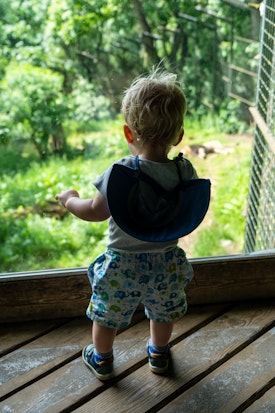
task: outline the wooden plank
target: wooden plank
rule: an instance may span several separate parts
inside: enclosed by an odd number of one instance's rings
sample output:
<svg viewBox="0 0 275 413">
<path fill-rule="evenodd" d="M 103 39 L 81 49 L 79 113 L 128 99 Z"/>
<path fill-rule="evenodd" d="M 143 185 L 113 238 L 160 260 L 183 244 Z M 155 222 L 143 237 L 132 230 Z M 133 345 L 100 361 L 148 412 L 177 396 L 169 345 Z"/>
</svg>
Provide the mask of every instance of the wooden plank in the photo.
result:
<svg viewBox="0 0 275 413">
<path fill-rule="evenodd" d="M 205 411 L 219 413 L 232 413 L 245 403 L 249 403 L 250 399 L 272 380 L 275 375 L 275 328 L 262 336 L 235 356 L 195 385 L 161 409 L 158 413 L 182 413 L 180 412 L 196 413 L 199 411 Z"/>
<path fill-rule="evenodd" d="M 24 386 L 29 382 L 34 380 L 49 370 L 57 368 L 57 366 L 63 363 L 67 360 L 70 360 L 80 354 L 83 346 L 91 339 L 91 322 L 85 318 L 80 319 L 76 319 L 71 322 L 64 325 L 12 352 L 1 358 L 0 371 L 1 382 L 0 399 L 7 394 L 12 393 L 18 388 Z"/>
<path fill-rule="evenodd" d="M 51 318 L 54 313 L 56 318 L 82 316 L 85 312 L 90 298 L 91 290 L 87 276 L 87 268 L 74 268 L 76 269 L 49 270 L 26 273 L 2 274 L 0 278 L 0 321 L 6 321 L 34 320 Z M 190 260 L 194 269 L 195 277 L 187 291 L 190 304 L 206 304 L 270 298 L 275 297 L 275 250 L 269 252 L 254 254 L 247 254 L 235 256 L 217 257 Z"/>
<path fill-rule="evenodd" d="M 261 398 L 256 401 L 249 407 L 245 410 L 244 409 L 243 413 L 274 413 L 275 411 L 275 386 L 273 386 L 270 390 L 265 393 Z"/>
<path fill-rule="evenodd" d="M 195 276 L 187 290 L 188 298 L 190 304 L 196 304 L 243 301 L 247 300 L 273 298 L 275 297 L 275 253 L 265 255 L 250 254 L 236 257 L 232 256 L 209 259 L 205 259 L 196 260 L 193 264 Z"/>
<path fill-rule="evenodd" d="M 47 374 L 52 369 L 56 369 L 60 365 L 80 354 L 83 346 L 91 340 L 91 321 L 85 317 L 71 321 L 67 320 L 67 324 L 58 325 L 56 322 L 55 329 L 48 334 L 44 333 L 43 337 L 31 340 L 32 342 L 22 347 L 6 356 L 1 359 L 0 372 L 0 380 L 1 384 L 0 395 L 0 400 L 8 394 L 14 393 L 18 389 L 27 385 L 27 383 L 36 379 L 42 375 Z M 144 311 L 136 311 L 132 319 L 132 326 L 145 318 Z M 17 333 L 14 332 L 15 340 L 17 342 Z"/>
<path fill-rule="evenodd" d="M 91 294 L 91 288 L 88 279 L 86 275 L 71 276 L 71 275 L 62 277 L 50 278 L 44 278 L 30 279 L 22 277 L 14 281 L 9 280 L 5 282 L 0 278 L 0 321 L 38 320 L 48 318 L 52 318 L 54 313 L 56 318 L 84 316 Z"/>
<path fill-rule="evenodd" d="M 253 107 L 250 107 L 249 109 L 256 123 L 268 144 L 269 145 L 269 149 L 271 150 L 274 155 L 275 153 L 275 146 L 274 137 L 269 129 L 269 128 L 266 122 L 261 115 L 257 108 Z"/>
<path fill-rule="evenodd" d="M 27 387 L 0 403 L 0 409 L 6 409 L 10 413 L 14 412 L 37 411 L 41 413 L 45 411 L 55 413 L 76 404 L 81 400 L 85 400 L 92 393 L 97 393 L 105 389 L 106 385 L 97 380 L 91 372 L 84 364 L 80 357 L 63 366 L 54 372 Z M 115 365 L 117 380 L 126 374 L 146 363 L 147 365 L 146 346 L 149 333 L 149 320 L 144 320 L 117 336 L 114 347 L 115 353 Z M 212 320 L 226 309 L 224 306 L 205 306 L 203 311 L 199 308 L 190 309 L 189 312 L 183 319 L 176 323 L 172 338 L 172 343 L 175 343 L 185 335 L 188 335 L 191 331 Z M 44 344 L 48 345 L 46 339 Z"/>
<path fill-rule="evenodd" d="M 65 320 L 43 320 L 34 322 L 31 321 L 23 323 L 16 323 L 4 324 L 0 325 L 0 357 L 30 341 L 31 341 L 59 326 L 65 323 Z"/>
<path fill-rule="evenodd" d="M 132 411 L 136 413 L 143 413 L 152 409 L 157 410 L 165 400 L 169 399 L 170 395 L 175 396 L 194 384 L 204 376 L 227 360 L 245 346 L 258 334 L 274 320 L 275 314 L 275 308 L 272 306 L 264 308 L 257 308 L 241 306 L 235 308 L 174 346 L 172 350 L 173 358 L 170 375 L 162 377 L 150 373 L 147 364 L 92 399 L 74 411 L 78 413 L 89 413 L 95 411 L 98 405 L 103 413 L 125 412 Z"/>
</svg>

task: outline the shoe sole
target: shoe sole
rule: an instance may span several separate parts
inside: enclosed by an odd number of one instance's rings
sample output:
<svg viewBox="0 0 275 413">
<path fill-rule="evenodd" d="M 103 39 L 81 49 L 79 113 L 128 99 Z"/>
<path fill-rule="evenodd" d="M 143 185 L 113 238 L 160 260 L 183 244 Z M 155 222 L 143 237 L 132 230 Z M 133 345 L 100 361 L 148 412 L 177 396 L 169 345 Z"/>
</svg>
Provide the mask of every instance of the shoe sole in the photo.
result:
<svg viewBox="0 0 275 413">
<path fill-rule="evenodd" d="M 85 357 L 85 351 L 87 346 L 83 348 L 82 353 L 82 358 L 85 364 L 93 373 L 99 380 L 104 381 L 108 380 L 114 377 L 114 371 L 108 374 L 101 374 L 96 371 L 90 363 L 89 364 Z"/>
<path fill-rule="evenodd" d="M 162 374 L 166 373 L 168 369 L 168 365 L 164 367 L 157 367 L 150 364 L 150 361 L 149 363 L 149 367 L 151 371 L 152 372 L 156 374 Z"/>
</svg>

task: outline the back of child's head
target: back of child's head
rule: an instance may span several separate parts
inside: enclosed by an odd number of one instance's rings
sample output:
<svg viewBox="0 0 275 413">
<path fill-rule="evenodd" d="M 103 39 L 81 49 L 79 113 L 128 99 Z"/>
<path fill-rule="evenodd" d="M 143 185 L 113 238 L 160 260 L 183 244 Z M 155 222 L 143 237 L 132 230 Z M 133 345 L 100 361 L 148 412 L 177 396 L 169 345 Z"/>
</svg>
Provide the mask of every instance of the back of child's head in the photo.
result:
<svg viewBox="0 0 275 413">
<path fill-rule="evenodd" d="M 184 116 L 186 112 L 186 100 L 176 75 L 168 72 L 159 67 L 152 70 L 148 76 L 141 76 L 134 80 L 130 87 L 125 92 L 122 104 L 122 113 L 127 124 L 139 142 L 146 144 L 150 143 L 169 146 L 175 141 L 183 125 Z"/>
</svg>

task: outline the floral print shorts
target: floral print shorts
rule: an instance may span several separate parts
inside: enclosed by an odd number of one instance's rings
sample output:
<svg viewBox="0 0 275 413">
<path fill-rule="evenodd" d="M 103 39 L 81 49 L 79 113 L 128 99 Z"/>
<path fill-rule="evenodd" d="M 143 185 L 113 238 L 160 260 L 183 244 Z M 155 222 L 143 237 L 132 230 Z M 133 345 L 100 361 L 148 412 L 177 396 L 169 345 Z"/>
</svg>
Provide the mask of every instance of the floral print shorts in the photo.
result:
<svg viewBox="0 0 275 413">
<path fill-rule="evenodd" d="M 140 303 L 144 305 L 146 317 L 157 322 L 170 322 L 175 321 L 183 316 L 187 309 L 186 297 L 184 287 L 189 284 L 193 276 L 192 266 L 186 258 L 185 253 L 181 248 L 177 247 L 166 252 L 146 253 L 119 252 L 108 249 L 91 264 L 88 270 L 88 275 L 92 288 L 92 295 L 87 311 L 87 316 L 100 325 L 113 328 L 123 328 L 130 324 L 132 316 Z"/>
</svg>

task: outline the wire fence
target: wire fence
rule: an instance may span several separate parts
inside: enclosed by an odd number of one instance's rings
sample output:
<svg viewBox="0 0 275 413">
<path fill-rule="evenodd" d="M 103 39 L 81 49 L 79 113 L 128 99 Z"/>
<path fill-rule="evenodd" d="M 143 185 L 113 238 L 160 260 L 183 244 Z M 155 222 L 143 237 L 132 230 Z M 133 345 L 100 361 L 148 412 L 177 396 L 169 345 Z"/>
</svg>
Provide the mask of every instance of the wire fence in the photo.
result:
<svg viewBox="0 0 275 413">
<path fill-rule="evenodd" d="M 275 0 L 265 0 L 262 4 L 262 20 L 261 43 L 260 64 L 257 91 L 257 101 L 256 108 L 251 108 L 251 112 L 256 124 L 255 128 L 252 155 L 250 180 L 245 237 L 245 252 L 251 252 L 261 250 L 275 249 L 275 21 Z"/>
</svg>

